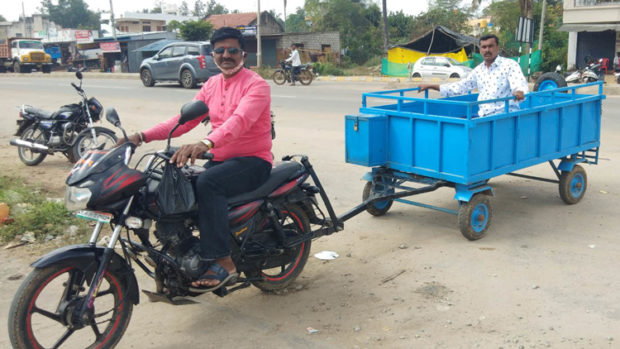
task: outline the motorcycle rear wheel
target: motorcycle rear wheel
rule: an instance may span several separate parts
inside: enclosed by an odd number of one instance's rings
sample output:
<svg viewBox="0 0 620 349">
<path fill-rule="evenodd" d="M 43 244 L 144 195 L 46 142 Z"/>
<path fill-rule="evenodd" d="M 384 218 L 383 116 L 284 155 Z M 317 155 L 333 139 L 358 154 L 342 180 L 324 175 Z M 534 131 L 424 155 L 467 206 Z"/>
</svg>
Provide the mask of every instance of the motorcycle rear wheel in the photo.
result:
<svg viewBox="0 0 620 349">
<path fill-rule="evenodd" d="M 276 70 L 273 75 L 272 77 L 274 82 L 278 85 L 283 85 L 286 81 L 286 77 L 284 72 L 280 70 Z"/>
<path fill-rule="evenodd" d="M 31 125 L 24 130 L 21 135 L 20 139 L 26 141 L 35 143 L 43 145 L 46 145 L 48 141 L 48 136 L 45 130 L 39 125 Z M 18 146 L 18 154 L 20 159 L 25 165 L 29 166 L 33 166 L 37 165 L 43 161 L 48 154 L 44 152 L 38 152 L 23 146 Z"/>
<path fill-rule="evenodd" d="M 270 268 L 265 268 L 260 271 L 261 281 L 252 281 L 253 285 L 265 292 L 272 292 L 284 289 L 290 285 L 301 273 L 307 261 L 311 247 L 311 240 L 308 240 L 284 253 L 291 252 L 293 258 L 278 267 Z M 284 207 L 281 212 L 281 218 L 280 222 L 289 236 L 306 234 L 310 232 L 309 218 L 302 208 L 293 204 Z M 246 272 L 248 277 L 252 277 L 259 276 L 259 273 Z"/>
<path fill-rule="evenodd" d="M 78 136 L 73 146 L 70 151 L 68 158 L 70 162 L 74 163 L 82 157 L 89 150 L 94 149 L 99 145 L 105 143 L 104 149 L 110 149 L 114 147 L 117 143 L 117 139 L 116 135 L 112 131 L 105 129 L 97 129 L 96 134 L 97 134 L 96 139 L 97 142 L 95 143 L 93 138 L 91 132 L 85 132 Z"/>
<path fill-rule="evenodd" d="M 87 318 L 85 326 L 71 324 L 76 308 L 80 306 L 88 291 L 91 283 L 95 273 L 92 268 L 96 268 L 96 262 L 87 267 L 76 262 L 67 262 L 33 270 L 21 285 L 14 298 L 9 313 L 8 325 L 11 344 L 16 348 L 44 348 L 51 347 L 74 348 L 114 348 L 122 337 L 129 323 L 132 314 L 133 304 L 126 299 L 120 276 L 109 271 L 105 273 L 101 286 L 96 296 L 92 310 L 86 312 Z"/>
<path fill-rule="evenodd" d="M 308 85 L 312 82 L 313 78 L 313 77 L 312 73 L 307 70 L 302 70 L 297 76 L 299 80 L 302 85 Z"/>
</svg>

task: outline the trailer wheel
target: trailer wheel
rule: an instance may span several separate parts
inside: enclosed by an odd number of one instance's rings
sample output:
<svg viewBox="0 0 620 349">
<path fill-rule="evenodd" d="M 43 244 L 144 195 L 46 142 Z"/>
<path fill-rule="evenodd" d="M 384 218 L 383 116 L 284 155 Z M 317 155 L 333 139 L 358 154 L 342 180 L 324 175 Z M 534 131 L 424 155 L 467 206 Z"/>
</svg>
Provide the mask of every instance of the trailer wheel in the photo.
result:
<svg viewBox="0 0 620 349">
<path fill-rule="evenodd" d="M 458 219 L 460 231 L 465 238 L 472 241 L 477 240 L 485 236 L 487 230 L 492 218 L 492 209 L 491 209 L 489 196 L 481 193 L 474 195 L 469 202 L 461 202 L 458 213 Z"/>
<path fill-rule="evenodd" d="M 565 78 L 561 75 L 555 72 L 548 72 L 541 75 L 536 81 L 534 86 L 533 91 L 541 91 L 560 88 L 562 87 L 566 87 L 567 85 Z"/>
<path fill-rule="evenodd" d="M 579 202 L 585 194 L 587 187 L 587 176 L 585 170 L 579 165 L 575 165 L 572 171 L 562 171 L 560 178 L 559 189 L 561 199 L 568 205 L 575 204 Z"/>
<path fill-rule="evenodd" d="M 380 201 L 367 205 L 366 211 L 372 215 L 377 216 L 381 216 L 387 213 L 393 204 L 393 200 L 388 200 L 384 201 Z M 372 182 L 366 182 L 363 192 L 363 201 L 365 201 L 370 195 L 372 191 Z M 387 189 L 383 184 L 377 183 L 379 190 L 383 189 L 384 191 L 379 193 L 386 193 L 393 192 L 393 189 Z"/>
</svg>

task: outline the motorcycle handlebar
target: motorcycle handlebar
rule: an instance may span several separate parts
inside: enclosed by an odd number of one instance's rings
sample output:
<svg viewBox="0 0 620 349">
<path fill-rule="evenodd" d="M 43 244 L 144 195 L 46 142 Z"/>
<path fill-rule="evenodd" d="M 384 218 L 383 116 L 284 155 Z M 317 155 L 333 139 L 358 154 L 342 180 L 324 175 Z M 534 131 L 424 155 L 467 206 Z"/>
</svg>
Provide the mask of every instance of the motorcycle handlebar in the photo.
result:
<svg viewBox="0 0 620 349">
<path fill-rule="evenodd" d="M 79 87 L 76 85 L 74 84 L 76 83 L 71 82 L 71 85 L 79 92 L 83 92 L 83 90 Z"/>
</svg>

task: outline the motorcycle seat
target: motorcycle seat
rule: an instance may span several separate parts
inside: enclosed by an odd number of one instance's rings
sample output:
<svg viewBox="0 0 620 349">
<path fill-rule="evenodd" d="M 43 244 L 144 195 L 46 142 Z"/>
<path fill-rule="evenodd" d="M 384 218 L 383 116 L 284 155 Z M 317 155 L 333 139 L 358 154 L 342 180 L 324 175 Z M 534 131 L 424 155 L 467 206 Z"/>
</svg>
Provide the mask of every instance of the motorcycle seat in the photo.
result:
<svg viewBox="0 0 620 349">
<path fill-rule="evenodd" d="M 266 182 L 258 188 L 251 192 L 241 194 L 228 199 L 229 206 L 236 206 L 255 200 L 266 197 L 278 187 L 288 180 L 292 180 L 296 175 L 302 171 L 303 167 L 300 163 L 292 161 L 285 161 L 277 163 L 273 167 L 270 176 Z"/>
<path fill-rule="evenodd" d="M 32 115 L 42 119 L 52 119 L 53 112 L 51 112 L 41 109 L 29 106 L 25 106 L 27 107 L 24 107 L 24 112 Z"/>
</svg>

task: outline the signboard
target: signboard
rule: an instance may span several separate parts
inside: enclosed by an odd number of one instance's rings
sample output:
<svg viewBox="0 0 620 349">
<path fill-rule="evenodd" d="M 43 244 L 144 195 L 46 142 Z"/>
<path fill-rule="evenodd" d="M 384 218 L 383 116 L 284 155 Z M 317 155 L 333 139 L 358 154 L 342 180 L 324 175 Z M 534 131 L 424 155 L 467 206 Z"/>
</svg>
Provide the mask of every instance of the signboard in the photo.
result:
<svg viewBox="0 0 620 349">
<path fill-rule="evenodd" d="M 515 40 L 521 42 L 532 43 L 533 41 L 534 35 L 533 20 L 529 18 L 523 17 L 519 17 L 516 35 Z"/>
<path fill-rule="evenodd" d="M 100 48 L 104 53 L 113 52 L 121 52 L 120 45 L 118 41 L 114 41 L 114 42 L 99 42 Z"/>
<path fill-rule="evenodd" d="M 237 26 L 236 28 L 241 31 L 242 35 L 247 36 L 255 36 L 257 33 L 257 27 L 255 26 Z"/>
<path fill-rule="evenodd" d="M 74 36 L 75 34 L 76 43 L 92 43 L 93 41 L 92 34 L 90 30 L 75 30 Z"/>
</svg>

